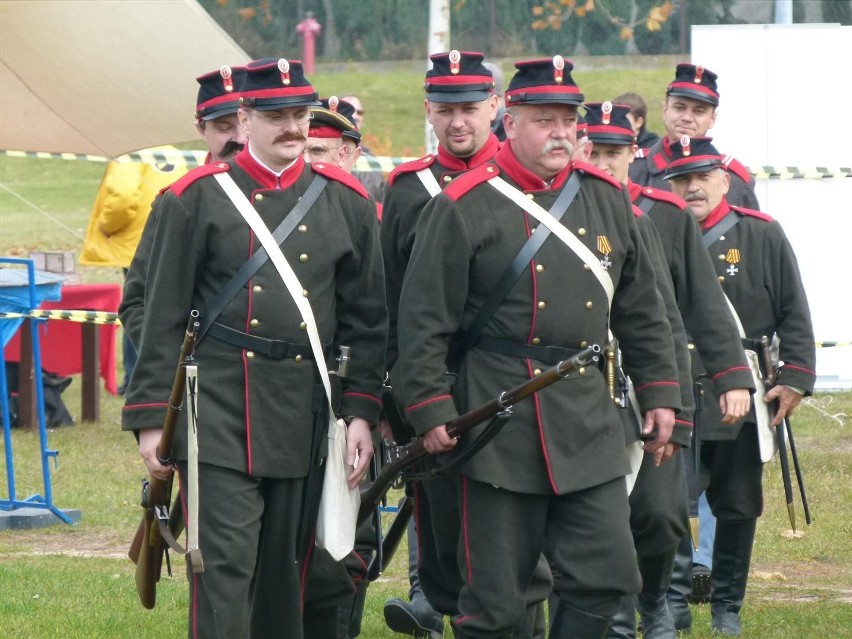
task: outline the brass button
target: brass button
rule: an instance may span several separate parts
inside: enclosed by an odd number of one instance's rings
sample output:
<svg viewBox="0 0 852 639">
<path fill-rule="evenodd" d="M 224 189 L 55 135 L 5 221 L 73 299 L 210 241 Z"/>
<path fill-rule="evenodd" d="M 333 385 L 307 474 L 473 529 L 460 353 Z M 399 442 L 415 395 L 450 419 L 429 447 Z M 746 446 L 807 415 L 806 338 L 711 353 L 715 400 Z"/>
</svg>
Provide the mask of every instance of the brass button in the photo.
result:
<svg viewBox="0 0 852 639">
<path fill-rule="evenodd" d="M 589 264 L 585 263 L 584 264 L 584 269 L 588 271 L 590 271 L 591 270 L 591 266 Z"/>
<path fill-rule="evenodd" d="M 300 329 L 302 330 L 306 330 L 307 326 L 305 322 L 301 322 L 299 326 Z"/>
<path fill-rule="evenodd" d="M 718 279 L 720 283 L 724 283 L 725 281 L 725 277 L 720 275 Z"/>
<path fill-rule="evenodd" d="M 255 353 L 252 351 L 247 351 L 246 354 L 246 358 L 251 359 L 252 359 L 255 357 Z"/>
<path fill-rule="evenodd" d="M 543 301 L 539 301 L 537 305 L 538 309 L 543 310 L 545 309 L 546 305 L 547 304 Z"/>
<path fill-rule="evenodd" d="M 530 200 L 534 200 L 534 194 L 532 193 L 527 193 L 526 195 Z"/>
<path fill-rule="evenodd" d="M 577 234 L 581 237 L 583 237 L 585 236 L 587 232 L 585 228 L 581 227 L 578 230 Z"/>
<path fill-rule="evenodd" d="M 294 359 L 296 363 L 301 363 L 303 358 L 301 355 L 297 355 Z"/>
<path fill-rule="evenodd" d="M 536 267 L 536 271 L 539 273 L 540 273 L 544 272 L 545 268 L 542 264 L 538 264 Z"/>
<path fill-rule="evenodd" d="M 448 175 L 445 175 L 442 179 L 445 184 L 450 182 L 452 181 L 452 177 Z"/>
<path fill-rule="evenodd" d="M 307 289 L 304 289 L 302 293 L 304 297 L 308 297 L 309 295 L 309 293 Z"/>
<path fill-rule="evenodd" d="M 300 262 L 305 263 L 309 260 L 307 259 L 309 259 L 307 254 L 301 254 L 299 258 Z"/>
<path fill-rule="evenodd" d="M 263 200 L 264 198 L 264 197 L 261 193 L 257 193 L 255 197 L 255 201 L 259 202 Z"/>
<path fill-rule="evenodd" d="M 533 372 L 534 376 L 538 376 L 540 375 L 542 371 L 539 369 L 535 369 Z"/>
<path fill-rule="evenodd" d="M 584 340 L 580 344 L 580 348 L 583 349 L 587 348 L 588 346 L 588 342 Z"/>
<path fill-rule="evenodd" d="M 307 226 L 304 224 L 302 224 L 298 226 L 298 231 L 303 233 L 306 232 L 307 232 Z"/>
<path fill-rule="evenodd" d="M 723 254 L 719 254 L 717 257 L 718 260 L 723 261 L 725 260 L 725 255 Z"/>
<path fill-rule="evenodd" d="M 490 166 L 489 165 L 486 169 L 487 172 L 492 173 L 495 171 L 494 167 Z"/>
<path fill-rule="evenodd" d="M 721 235 L 723 236 L 720 236 L 719 241 L 724 241 L 726 239 L 725 235 Z"/>
<path fill-rule="evenodd" d="M 585 367 L 580 367 L 578 370 L 578 374 L 581 376 L 585 376 L 586 375 L 586 371 Z"/>
<path fill-rule="evenodd" d="M 530 233 L 531 231 L 531 234 L 536 232 L 537 227 L 532 227 Z"/>
<path fill-rule="evenodd" d="M 254 285 L 252 289 L 254 291 L 252 292 L 258 293 L 263 291 L 263 290 L 262 286 L 258 285 Z"/>
<path fill-rule="evenodd" d="M 255 318 L 250 321 L 250 326 L 252 327 L 256 327 L 260 325 L 260 324 L 259 320 Z"/>
<path fill-rule="evenodd" d="M 587 310 L 591 310 L 593 308 L 593 304 L 592 301 L 587 301 L 586 304 L 586 308 Z"/>
<path fill-rule="evenodd" d="M 540 338 L 536 337 L 532 339 L 532 344 L 536 345 L 540 344 L 541 341 Z"/>
<path fill-rule="evenodd" d="M 695 345 L 692 343 L 688 343 L 687 347 L 689 351 L 690 350 L 694 350 L 695 349 Z"/>
</svg>

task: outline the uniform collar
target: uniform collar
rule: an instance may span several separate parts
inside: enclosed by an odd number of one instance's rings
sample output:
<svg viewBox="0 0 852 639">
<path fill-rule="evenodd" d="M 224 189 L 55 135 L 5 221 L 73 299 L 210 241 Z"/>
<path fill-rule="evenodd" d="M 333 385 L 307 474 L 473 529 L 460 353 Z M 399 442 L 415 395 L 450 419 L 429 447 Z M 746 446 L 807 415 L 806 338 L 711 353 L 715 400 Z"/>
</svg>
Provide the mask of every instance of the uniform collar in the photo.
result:
<svg viewBox="0 0 852 639">
<path fill-rule="evenodd" d="M 437 157 L 438 163 L 443 167 L 452 171 L 462 171 L 474 168 L 492 159 L 498 151 L 499 145 L 499 141 L 493 133 L 489 135 L 486 142 L 481 149 L 468 158 L 461 158 L 453 155 L 442 146 L 438 146 Z"/>
<path fill-rule="evenodd" d="M 278 174 L 261 162 L 251 153 L 248 143 L 243 150 L 239 152 L 235 158 L 235 163 L 243 169 L 253 179 L 265 189 L 284 189 L 293 185 L 303 172 L 305 164 L 301 156 L 294 161 Z"/>
<path fill-rule="evenodd" d="M 537 191 L 560 188 L 571 172 L 570 163 L 562 170 L 548 183 L 520 163 L 512 151 L 511 141 L 506 140 L 494 157 L 495 163 L 524 191 Z"/>
<path fill-rule="evenodd" d="M 724 196 L 721 201 L 700 225 L 702 231 L 706 231 L 712 228 L 722 220 L 731 210 L 731 208 Z"/>
</svg>

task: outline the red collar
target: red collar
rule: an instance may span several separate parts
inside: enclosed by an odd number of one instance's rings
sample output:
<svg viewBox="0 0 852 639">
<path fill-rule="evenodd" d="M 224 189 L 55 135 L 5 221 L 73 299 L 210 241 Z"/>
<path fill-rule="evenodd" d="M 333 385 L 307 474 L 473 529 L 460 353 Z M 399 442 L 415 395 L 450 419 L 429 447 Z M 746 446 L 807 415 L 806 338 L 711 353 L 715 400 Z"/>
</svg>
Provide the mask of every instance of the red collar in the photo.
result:
<svg viewBox="0 0 852 639">
<path fill-rule="evenodd" d="M 721 201 L 700 225 L 702 232 L 712 228 L 722 220 L 731 210 L 726 198 L 723 197 Z"/>
<path fill-rule="evenodd" d="M 542 178 L 532 172 L 521 164 L 512 151 L 511 142 L 507 140 L 501 147 L 494 157 L 496 164 L 524 191 L 537 191 L 561 188 L 571 171 L 570 163 L 554 177 L 550 184 L 546 184 Z"/>
<path fill-rule="evenodd" d="M 442 146 L 438 146 L 437 157 L 438 163 L 443 167 L 452 171 L 462 171 L 477 167 L 491 160 L 497 152 L 499 147 L 499 140 L 492 132 L 483 147 L 473 155 L 467 158 L 461 158 L 453 155 Z"/>
<path fill-rule="evenodd" d="M 628 177 L 627 186 L 628 192 L 631 202 L 635 202 L 641 194 L 644 187 L 635 183 Z"/>
<path fill-rule="evenodd" d="M 258 163 L 249 152 L 247 144 L 244 149 L 238 153 L 234 160 L 236 164 L 252 177 L 263 189 L 285 189 L 293 185 L 301 175 L 305 166 L 305 162 L 301 157 L 281 174 L 280 178 L 273 173 L 267 168 Z"/>
</svg>

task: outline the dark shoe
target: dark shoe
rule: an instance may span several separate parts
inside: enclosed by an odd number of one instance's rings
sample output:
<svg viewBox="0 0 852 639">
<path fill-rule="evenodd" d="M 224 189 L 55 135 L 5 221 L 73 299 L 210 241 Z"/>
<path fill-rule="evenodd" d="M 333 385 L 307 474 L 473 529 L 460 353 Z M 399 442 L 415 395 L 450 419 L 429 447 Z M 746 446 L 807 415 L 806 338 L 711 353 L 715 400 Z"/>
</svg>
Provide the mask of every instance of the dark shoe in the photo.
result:
<svg viewBox="0 0 852 639">
<path fill-rule="evenodd" d="M 681 541 L 676 554 L 673 571 L 667 595 L 667 601 L 668 607 L 674 621 L 675 629 L 679 632 L 691 632 L 692 621 L 689 603 L 692 586 L 692 543 L 690 537 L 687 533 Z"/>
<path fill-rule="evenodd" d="M 640 615 L 643 639 L 676 639 L 676 629 L 673 617 L 668 607 L 667 600 L 665 594 L 653 593 L 640 593 L 637 597 L 637 609 Z"/>
<path fill-rule="evenodd" d="M 711 628 L 714 633 L 726 636 L 740 636 L 742 632 L 740 620 L 740 612 L 745 595 L 751 555 L 757 520 L 725 521 L 718 520 L 713 555 L 713 568 L 711 574 Z"/>
<path fill-rule="evenodd" d="M 605 639 L 610 623 L 610 617 L 602 617 L 575 607 L 560 599 L 556 612 L 552 618 L 549 639 Z"/>
<path fill-rule="evenodd" d="M 387 627 L 395 632 L 406 635 L 413 636 L 419 639 L 439 639 L 443 637 L 444 624 L 443 617 L 431 607 L 425 598 L 417 598 L 410 603 L 398 598 L 387 599 L 384 605 L 384 615 Z"/>
<path fill-rule="evenodd" d="M 710 569 L 703 565 L 699 564 L 694 564 L 692 574 L 692 592 L 689 601 L 693 604 L 706 604 L 710 602 L 711 588 L 711 573 Z"/>
<path fill-rule="evenodd" d="M 636 639 L 636 595 L 622 596 L 619 610 L 612 619 L 607 635 L 607 639 Z"/>
</svg>

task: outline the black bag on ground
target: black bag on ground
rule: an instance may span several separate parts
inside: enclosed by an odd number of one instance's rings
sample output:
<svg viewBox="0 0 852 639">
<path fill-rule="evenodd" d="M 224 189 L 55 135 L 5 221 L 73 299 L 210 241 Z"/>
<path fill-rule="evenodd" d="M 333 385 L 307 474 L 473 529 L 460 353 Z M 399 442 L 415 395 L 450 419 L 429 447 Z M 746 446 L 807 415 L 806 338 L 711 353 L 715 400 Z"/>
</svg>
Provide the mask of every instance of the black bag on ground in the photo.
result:
<svg viewBox="0 0 852 639">
<path fill-rule="evenodd" d="M 62 377 L 42 369 L 42 381 L 44 401 L 45 419 L 46 427 L 51 428 L 74 425 L 73 419 L 61 397 L 62 392 L 68 388 L 72 381 L 72 377 Z M 19 387 L 19 362 L 6 362 L 6 371 L 11 427 L 19 427 L 18 393 Z"/>
</svg>

